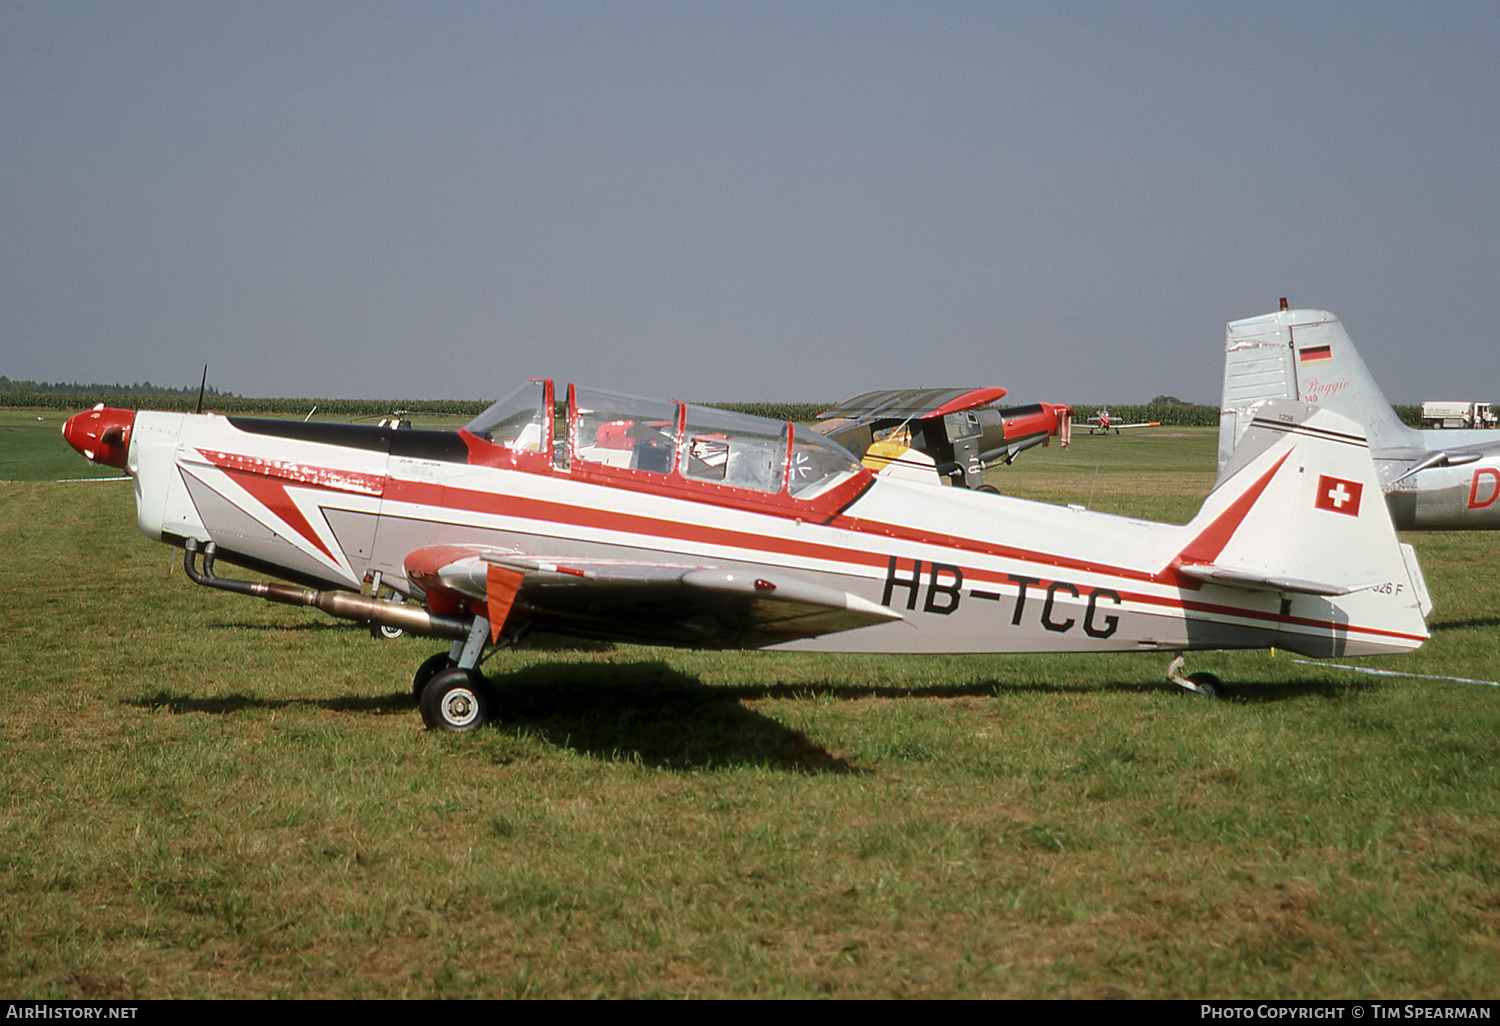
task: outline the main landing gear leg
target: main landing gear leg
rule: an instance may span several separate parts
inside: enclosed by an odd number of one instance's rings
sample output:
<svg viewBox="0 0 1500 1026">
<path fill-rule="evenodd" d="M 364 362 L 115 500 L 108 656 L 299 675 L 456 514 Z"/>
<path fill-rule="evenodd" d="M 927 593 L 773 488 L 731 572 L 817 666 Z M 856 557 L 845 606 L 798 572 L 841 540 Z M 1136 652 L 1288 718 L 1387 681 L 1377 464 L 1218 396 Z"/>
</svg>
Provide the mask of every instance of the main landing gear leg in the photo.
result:
<svg viewBox="0 0 1500 1026">
<path fill-rule="evenodd" d="M 458 666 L 467 644 L 466 639 L 459 639 L 454 641 L 449 651 L 435 653 L 420 665 L 413 678 L 413 695 L 420 702 L 425 687 L 439 673 Z"/>
<path fill-rule="evenodd" d="M 525 620 L 491 644 L 490 639 L 490 621 L 483 617 L 475 617 L 466 639 L 456 641 L 447 653 L 437 653 L 422 664 L 414 679 L 413 686 L 424 722 L 428 728 L 453 732 L 469 732 L 494 719 L 498 706 L 498 696 L 494 687 L 480 671 L 479 666 L 489 654 L 509 646 L 526 633 L 530 625 Z"/>
<path fill-rule="evenodd" d="M 1184 677 L 1180 673 L 1185 661 L 1184 657 L 1179 654 L 1171 661 L 1166 674 L 1167 680 L 1189 691 L 1211 698 L 1224 698 L 1225 690 L 1220 679 L 1212 673 L 1200 672 Z"/>
<path fill-rule="evenodd" d="M 423 720 L 428 729 L 456 732 L 469 732 L 477 729 L 494 718 L 497 701 L 495 689 L 477 668 L 490 635 L 490 623 L 485 617 L 475 617 L 466 640 L 455 643 L 448 654 L 439 653 L 423 664 L 414 681 Z M 422 681 L 423 674 L 430 671 L 428 680 Z"/>
</svg>

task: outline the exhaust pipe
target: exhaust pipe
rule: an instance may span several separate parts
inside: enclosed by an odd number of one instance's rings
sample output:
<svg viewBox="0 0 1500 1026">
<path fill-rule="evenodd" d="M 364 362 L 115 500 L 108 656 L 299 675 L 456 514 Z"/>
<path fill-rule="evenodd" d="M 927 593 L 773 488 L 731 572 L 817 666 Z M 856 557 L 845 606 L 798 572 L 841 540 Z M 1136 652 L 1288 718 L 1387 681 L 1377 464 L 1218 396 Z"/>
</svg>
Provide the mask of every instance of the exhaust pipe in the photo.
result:
<svg viewBox="0 0 1500 1026">
<path fill-rule="evenodd" d="M 454 639 L 466 639 L 471 631 L 469 621 L 434 614 L 421 606 L 365 597 L 339 590 L 317 591 L 285 585 L 217 578 L 213 572 L 216 544 L 210 541 L 202 549 L 203 563 L 201 573 L 196 566 L 199 549 L 197 539 L 185 540 L 185 569 L 188 576 L 197 584 L 295 606 L 313 606 L 335 617 L 360 622 L 395 627 L 414 634 Z"/>
</svg>

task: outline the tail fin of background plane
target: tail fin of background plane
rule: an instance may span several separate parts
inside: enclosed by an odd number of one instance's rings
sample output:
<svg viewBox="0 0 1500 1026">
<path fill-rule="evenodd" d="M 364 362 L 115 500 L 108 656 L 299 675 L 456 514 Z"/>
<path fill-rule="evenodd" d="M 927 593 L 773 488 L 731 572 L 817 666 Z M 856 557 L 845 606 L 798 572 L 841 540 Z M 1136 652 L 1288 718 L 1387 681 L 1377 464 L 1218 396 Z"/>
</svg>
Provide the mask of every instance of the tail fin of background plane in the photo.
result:
<svg viewBox="0 0 1500 1026">
<path fill-rule="evenodd" d="M 1373 449 L 1426 448 L 1416 431 L 1401 423 L 1360 357 L 1338 318 L 1324 310 L 1290 310 L 1232 322 L 1227 325 L 1218 460 L 1220 477 L 1253 418 L 1255 404 L 1269 398 L 1294 398 L 1346 416 L 1357 424 Z"/>
</svg>

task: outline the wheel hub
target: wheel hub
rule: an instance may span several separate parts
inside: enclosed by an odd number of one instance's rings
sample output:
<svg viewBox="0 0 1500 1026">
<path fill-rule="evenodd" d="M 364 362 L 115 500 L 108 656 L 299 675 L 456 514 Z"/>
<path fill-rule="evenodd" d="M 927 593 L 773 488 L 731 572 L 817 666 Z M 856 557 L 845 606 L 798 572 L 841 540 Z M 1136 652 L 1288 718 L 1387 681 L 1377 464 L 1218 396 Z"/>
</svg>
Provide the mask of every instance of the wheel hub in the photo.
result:
<svg viewBox="0 0 1500 1026">
<path fill-rule="evenodd" d="M 461 727 L 469 724 L 477 717 L 479 709 L 477 698 L 472 692 L 466 689 L 455 689 L 444 697 L 442 707 L 444 718 L 455 726 Z"/>
</svg>

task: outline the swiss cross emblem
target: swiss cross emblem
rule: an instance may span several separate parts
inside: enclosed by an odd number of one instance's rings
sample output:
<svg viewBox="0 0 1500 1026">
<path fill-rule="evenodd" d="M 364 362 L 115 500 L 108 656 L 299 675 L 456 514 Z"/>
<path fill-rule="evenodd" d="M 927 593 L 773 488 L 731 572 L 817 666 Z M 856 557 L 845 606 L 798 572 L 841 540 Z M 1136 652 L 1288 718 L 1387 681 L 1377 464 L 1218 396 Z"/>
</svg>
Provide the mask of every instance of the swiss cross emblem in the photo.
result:
<svg viewBox="0 0 1500 1026">
<path fill-rule="evenodd" d="M 1361 483 L 1320 474 L 1315 502 L 1316 508 L 1345 514 L 1358 517 L 1361 499 L 1362 487 Z"/>
</svg>

